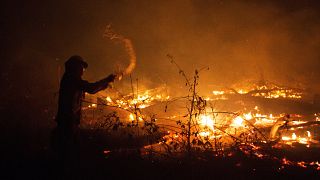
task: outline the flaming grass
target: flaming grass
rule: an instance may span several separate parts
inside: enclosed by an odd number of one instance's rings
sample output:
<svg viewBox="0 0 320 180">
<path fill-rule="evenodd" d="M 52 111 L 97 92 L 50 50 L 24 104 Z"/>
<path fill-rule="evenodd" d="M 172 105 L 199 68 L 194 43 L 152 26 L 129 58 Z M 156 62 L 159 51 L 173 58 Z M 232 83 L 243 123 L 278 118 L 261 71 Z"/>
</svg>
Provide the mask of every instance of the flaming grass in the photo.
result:
<svg viewBox="0 0 320 180">
<path fill-rule="evenodd" d="M 164 89 L 158 88 L 145 91 L 139 91 L 138 86 L 135 88 L 131 77 L 131 83 L 132 93 L 128 95 L 120 95 L 116 97 L 100 97 L 100 103 L 93 104 L 89 104 L 88 109 L 99 109 L 100 106 L 121 110 L 119 114 L 115 113 L 104 116 L 96 128 L 102 128 L 110 130 L 125 128 L 135 128 L 136 135 L 146 134 L 149 138 L 158 133 L 163 134 L 161 138 L 154 139 L 147 144 L 141 151 L 148 155 L 153 154 L 161 155 L 172 158 L 186 155 L 191 156 L 198 156 L 200 152 L 209 152 L 218 156 L 227 156 L 232 155 L 234 149 L 243 153 L 246 155 L 255 157 L 259 159 L 273 159 L 284 164 L 283 157 L 274 156 L 270 149 L 281 149 L 287 146 L 294 148 L 296 144 L 302 145 L 306 148 L 318 147 L 319 143 L 314 137 L 313 132 L 307 127 L 319 125 L 318 117 L 315 113 L 315 121 L 308 122 L 303 120 L 303 116 L 292 114 L 288 119 L 286 114 L 263 114 L 258 106 L 250 110 L 244 110 L 236 112 L 221 111 L 217 110 L 212 99 L 201 96 L 197 93 L 197 88 L 200 76 L 200 71 L 195 70 L 194 75 L 190 79 L 186 74 L 174 60 L 172 56 L 168 55 L 169 60 L 177 67 L 180 75 L 184 78 L 188 94 L 182 97 L 172 97 L 168 95 Z M 185 105 L 184 110 L 180 110 L 166 117 L 161 117 L 154 112 L 148 115 L 145 110 L 157 104 L 163 104 L 164 114 L 176 106 L 172 104 L 178 101 L 183 101 Z M 302 167 L 312 167 L 319 169 L 317 162 L 294 161 L 286 159 L 292 165 Z M 213 95 L 220 96 L 228 94 L 226 91 L 213 91 Z M 242 91 L 253 96 L 257 91 L 253 90 L 251 91 Z M 276 97 L 279 98 L 291 98 L 289 95 Z"/>
</svg>

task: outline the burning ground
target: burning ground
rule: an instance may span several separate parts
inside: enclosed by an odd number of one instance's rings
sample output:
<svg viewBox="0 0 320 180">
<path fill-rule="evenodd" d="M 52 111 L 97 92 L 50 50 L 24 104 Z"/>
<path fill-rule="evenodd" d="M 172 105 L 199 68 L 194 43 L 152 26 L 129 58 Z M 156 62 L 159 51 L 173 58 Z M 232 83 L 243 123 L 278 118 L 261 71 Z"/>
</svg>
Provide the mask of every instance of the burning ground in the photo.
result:
<svg viewBox="0 0 320 180">
<path fill-rule="evenodd" d="M 318 105 L 313 102 L 309 102 L 305 99 L 304 90 L 278 86 L 270 83 L 260 81 L 260 85 L 252 84 L 244 89 L 213 90 L 211 96 L 207 97 L 198 96 L 196 87 L 199 76 L 197 71 L 192 82 L 186 77 L 186 87 L 192 93 L 182 97 L 171 97 L 167 87 L 161 87 L 144 91 L 135 90 L 131 94 L 124 96 L 117 91 L 113 97 L 100 95 L 100 97 L 93 96 L 87 103 L 86 114 L 87 124 L 83 126 L 87 128 L 91 127 L 105 130 L 112 134 L 112 130 L 127 131 L 127 135 L 134 138 L 142 137 L 146 138 L 144 147 L 137 150 L 142 158 L 162 161 L 190 157 L 210 161 L 217 158 L 233 158 L 241 155 L 250 159 L 263 160 L 275 163 L 272 167 L 276 173 L 292 167 L 311 170 L 315 173 L 320 170 L 319 157 L 316 153 L 319 149 L 319 113 L 317 113 Z M 118 154 L 119 150 L 108 149 L 104 151 L 107 156 L 112 156 L 113 153 Z M 290 103 L 297 108 L 290 107 L 291 111 L 287 113 L 283 112 Z M 256 104 L 262 105 L 266 109 L 261 109 Z M 298 113 L 293 113 L 291 109 L 295 109 Z M 184 71 L 180 70 L 180 74 L 184 75 Z M 94 103 L 91 99 L 97 99 Z M 279 104 L 275 108 L 273 104 Z M 113 94 L 109 92 L 104 94 Z"/>
</svg>

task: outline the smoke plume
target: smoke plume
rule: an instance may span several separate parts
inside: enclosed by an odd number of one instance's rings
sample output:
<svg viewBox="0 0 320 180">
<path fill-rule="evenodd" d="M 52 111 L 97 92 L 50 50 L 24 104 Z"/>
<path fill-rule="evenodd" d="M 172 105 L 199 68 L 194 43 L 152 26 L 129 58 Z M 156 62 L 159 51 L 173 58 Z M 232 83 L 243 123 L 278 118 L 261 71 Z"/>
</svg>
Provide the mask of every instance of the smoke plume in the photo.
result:
<svg viewBox="0 0 320 180">
<path fill-rule="evenodd" d="M 134 50 L 133 45 L 130 39 L 126 38 L 123 36 L 114 32 L 111 27 L 111 25 L 108 25 L 103 36 L 110 39 L 110 40 L 115 41 L 120 41 L 124 46 L 127 53 L 129 57 L 130 63 L 125 69 L 117 73 L 119 73 L 123 75 L 127 75 L 131 73 L 134 69 L 136 66 L 136 54 Z"/>
</svg>

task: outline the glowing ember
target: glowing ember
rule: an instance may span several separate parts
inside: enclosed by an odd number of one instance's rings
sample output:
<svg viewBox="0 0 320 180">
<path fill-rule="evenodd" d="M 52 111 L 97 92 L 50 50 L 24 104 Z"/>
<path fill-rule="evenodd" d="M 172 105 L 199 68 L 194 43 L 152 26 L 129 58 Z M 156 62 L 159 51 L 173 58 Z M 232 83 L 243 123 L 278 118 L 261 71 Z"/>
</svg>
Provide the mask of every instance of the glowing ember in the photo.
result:
<svg viewBox="0 0 320 180">
<path fill-rule="evenodd" d="M 111 98 L 109 97 L 107 97 L 106 100 L 108 103 L 112 103 L 113 102 Z"/>
<path fill-rule="evenodd" d="M 297 139 L 297 137 L 295 133 L 292 133 L 292 139 L 295 140 Z"/>
<path fill-rule="evenodd" d="M 242 117 L 238 116 L 233 120 L 233 121 L 231 125 L 231 126 L 236 127 L 243 127 L 244 126 L 243 123 L 244 119 Z"/>
<path fill-rule="evenodd" d="M 246 120 L 250 120 L 254 118 L 253 117 L 251 113 L 252 112 L 245 114 L 243 114 L 243 115 Z"/>
<path fill-rule="evenodd" d="M 136 120 L 138 118 L 139 121 L 143 121 L 143 117 L 130 113 L 129 116 L 129 121 L 131 121 L 131 122 Z M 135 117 L 138 116 L 137 118 Z"/>
<path fill-rule="evenodd" d="M 214 122 L 210 116 L 206 115 L 201 115 L 200 118 L 200 122 L 199 122 L 201 126 L 205 127 L 206 128 L 210 128 L 208 129 L 214 130 Z"/>
<path fill-rule="evenodd" d="M 129 120 L 132 121 L 136 120 L 135 119 L 134 115 L 132 114 L 129 115 Z"/>
<path fill-rule="evenodd" d="M 104 150 L 103 152 L 104 154 L 108 154 L 112 151 L 108 150 Z"/>
<path fill-rule="evenodd" d="M 211 116 L 207 115 L 200 115 L 198 123 L 199 123 L 199 127 L 201 128 L 199 134 L 200 136 L 205 137 L 213 138 L 212 132 L 214 131 L 214 122 Z"/>
<path fill-rule="evenodd" d="M 311 135 L 310 131 L 307 131 L 307 134 L 308 138 L 311 138 Z"/>
<path fill-rule="evenodd" d="M 238 92 L 236 93 L 243 94 L 247 94 L 248 92 L 248 91 L 241 89 L 236 91 Z"/>
<path fill-rule="evenodd" d="M 88 104 L 88 108 L 96 108 L 97 106 L 97 104 L 93 103 L 89 105 Z"/>
<path fill-rule="evenodd" d="M 226 93 L 223 91 L 213 91 L 211 92 L 215 95 L 222 95 Z"/>
</svg>

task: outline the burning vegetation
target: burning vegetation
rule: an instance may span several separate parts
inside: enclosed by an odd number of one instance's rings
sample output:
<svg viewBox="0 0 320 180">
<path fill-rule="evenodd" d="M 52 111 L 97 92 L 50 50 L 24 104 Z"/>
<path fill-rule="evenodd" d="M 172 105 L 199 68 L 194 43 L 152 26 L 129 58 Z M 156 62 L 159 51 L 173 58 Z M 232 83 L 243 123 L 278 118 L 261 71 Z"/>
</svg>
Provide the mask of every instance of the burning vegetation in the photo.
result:
<svg viewBox="0 0 320 180">
<path fill-rule="evenodd" d="M 180 75 L 184 77 L 188 95 L 181 97 L 174 97 L 169 92 L 168 87 L 164 86 L 143 91 L 135 88 L 131 80 L 132 93 L 124 96 L 114 88 L 112 93 L 102 93 L 97 96 L 93 96 L 86 101 L 87 106 L 84 111 L 85 128 L 93 128 L 109 130 L 121 130 L 127 132 L 131 137 L 146 136 L 147 140 L 139 151 L 143 157 L 161 158 L 190 156 L 201 157 L 208 152 L 215 157 L 231 157 L 238 153 L 259 159 L 266 159 L 279 162 L 279 171 L 290 166 L 320 170 L 319 157 L 313 159 L 300 157 L 292 152 L 315 152 L 320 149 L 319 138 L 319 113 L 315 111 L 313 115 L 307 114 L 291 113 L 275 111 L 275 113 L 270 113 L 259 106 L 254 104 L 256 100 L 271 99 L 277 102 L 285 101 L 292 102 L 304 102 L 304 90 L 280 86 L 264 81 L 246 88 L 231 88 L 224 90 L 212 90 L 212 95 L 207 97 L 201 96 L 196 92 L 201 72 L 196 70 L 192 78 L 189 78 L 174 60 L 172 56 L 167 56 L 178 69 Z M 242 106 L 232 107 L 233 111 L 218 107 L 218 104 L 230 104 L 230 101 L 242 101 Z M 106 150 L 109 154 L 116 150 Z M 269 104 L 266 100 L 264 107 Z M 245 102 L 250 98 L 250 103 Z"/>
</svg>

